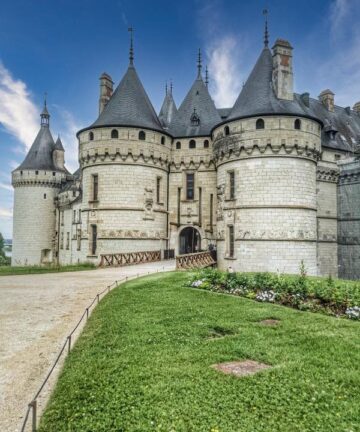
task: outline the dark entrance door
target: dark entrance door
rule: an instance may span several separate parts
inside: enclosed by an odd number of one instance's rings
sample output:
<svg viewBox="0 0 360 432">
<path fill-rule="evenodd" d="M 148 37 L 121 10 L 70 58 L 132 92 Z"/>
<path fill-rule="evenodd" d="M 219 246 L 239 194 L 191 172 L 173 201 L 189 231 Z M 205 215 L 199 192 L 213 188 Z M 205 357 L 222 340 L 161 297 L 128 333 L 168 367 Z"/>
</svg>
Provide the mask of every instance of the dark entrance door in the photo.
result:
<svg viewBox="0 0 360 432">
<path fill-rule="evenodd" d="M 179 241 L 179 254 L 183 254 L 192 253 L 200 251 L 201 245 L 201 237 L 199 233 L 195 228 L 191 227 L 186 227 L 181 231 Z"/>
</svg>

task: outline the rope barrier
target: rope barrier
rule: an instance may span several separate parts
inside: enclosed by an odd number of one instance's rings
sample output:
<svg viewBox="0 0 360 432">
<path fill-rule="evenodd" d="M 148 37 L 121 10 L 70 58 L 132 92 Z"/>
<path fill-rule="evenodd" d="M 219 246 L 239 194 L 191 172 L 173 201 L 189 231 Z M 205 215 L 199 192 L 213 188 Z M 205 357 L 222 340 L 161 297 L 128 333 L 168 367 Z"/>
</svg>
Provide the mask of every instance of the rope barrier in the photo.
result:
<svg viewBox="0 0 360 432">
<path fill-rule="evenodd" d="M 93 300 L 88 307 L 86 307 L 80 319 L 77 323 L 73 329 L 68 335 L 57 356 L 56 359 L 34 397 L 28 405 L 27 409 L 22 426 L 20 432 L 24 432 L 28 422 L 30 414 L 30 410 L 32 412 L 31 419 L 32 419 L 31 426 L 31 432 L 37 432 L 37 400 L 45 386 L 51 376 L 61 357 L 64 352 L 66 347 L 68 347 L 67 352 L 68 356 L 70 354 L 72 347 L 72 337 L 75 332 L 78 328 L 85 317 L 87 322 L 89 316 L 89 312 L 95 303 L 99 304 L 101 296 L 105 293 L 109 293 L 113 287 L 117 287 L 121 282 L 126 282 L 131 279 L 135 279 L 141 276 L 149 275 L 151 273 L 150 272 L 138 273 L 133 276 L 127 276 L 115 281 L 95 296 Z"/>
</svg>

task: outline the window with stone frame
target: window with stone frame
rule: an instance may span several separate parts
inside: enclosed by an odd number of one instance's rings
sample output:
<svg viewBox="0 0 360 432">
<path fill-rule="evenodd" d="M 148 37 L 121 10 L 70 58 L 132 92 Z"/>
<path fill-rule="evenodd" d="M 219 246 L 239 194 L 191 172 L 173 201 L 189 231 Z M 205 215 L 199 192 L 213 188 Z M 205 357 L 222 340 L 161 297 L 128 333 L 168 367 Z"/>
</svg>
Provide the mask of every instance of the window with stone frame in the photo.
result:
<svg viewBox="0 0 360 432">
<path fill-rule="evenodd" d="M 162 177 L 158 176 L 156 179 L 156 200 L 157 204 L 163 203 L 162 202 L 161 198 L 161 193 Z"/>
<path fill-rule="evenodd" d="M 228 172 L 228 199 L 232 200 L 235 199 L 235 171 L 233 170 L 229 171 Z"/>
<path fill-rule="evenodd" d="M 92 201 L 98 201 L 98 191 L 99 181 L 98 174 L 93 174 L 92 177 Z"/>
<path fill-rule="evenodd" d="M 261 118 L 259 118 L 256 122 L 256 129 L 264 129 L 265 127 L 265 123 L 263 119 Z"/>
<path fill-rule="evenodd" d="M 81 249 L 81 229 L 77 229 L 77 250 L 80 251 Z"/>
<path fill-rule="evenodd" d="M 70 246 L 70 234 L 68 231 L 66 234 L 66 250 L 69 250 Z"/>
<path fill-rule="evenodd" d="M 64 247 L 64 232 L 61 232 L 60 235 L 60 249 L 63 249 Z"/>
<path fill-rule="evenodd" d="M 195 184 L 195 174 L 193 173 L 187 173 L 186 176 L 186 199 L 189 200 L 194 200 Z"/>
<path fill-rule="evenodd" d="M 64 224 L 64 211 L 63 209 L 60 213 L 61 223 L 60 221 L 62 227 Z"/>
<path fill-rule="evenodd" d="M 233 225 L 229 225 L 228 228 L 228 255 L 231 259 L 232 258 L 234 257 L 235 249 L 235 245 L 234 240 L 235 242 L 234 235 L 234 227 Z"/>
</svg>

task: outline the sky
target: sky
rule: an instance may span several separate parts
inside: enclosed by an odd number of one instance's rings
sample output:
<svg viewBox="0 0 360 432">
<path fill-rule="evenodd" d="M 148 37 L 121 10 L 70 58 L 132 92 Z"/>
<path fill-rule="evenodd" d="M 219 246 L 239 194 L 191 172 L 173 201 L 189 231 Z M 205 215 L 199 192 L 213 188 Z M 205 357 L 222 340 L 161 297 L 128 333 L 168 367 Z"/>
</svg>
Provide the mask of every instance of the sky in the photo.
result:
<svg viewBox="0 0 360 432">
<path fill-rule="evenodd" d="M 65 148 L 66 165 L 71 172 L 77 168 L 77 147 L 76 132 L 96 120 L 98 112 L 99 76 L 104 71 L 110 74 L 117 86 L 127 67 L 129 42 L 128 27 L 134 27 L 135 66 L 145 88 L 157 112 L 161 107 L 166 81 L 173 81 L 175 102 L 179 106 L 196 77 L 196 53 L 200 47 L 203 54 L 203 65 L 209 65 L 210 92 L 218 108 L 232 106 L 263 47 L 264 18 L 263 9 L 268 8 L 270 46 L 278 38 L 288 39 L 294 48 L 294 84 L 296 93 L 310 92 L 313 98 L 328 87 L 334 92 L 336 105 L 352 106 L 360 97 L 360 0 L 165 0 L 106 0 L 2 0 L 0 20 L 0 230 L 6 238 L 12 238 L 13 189 L 11 185 L 11 172 L 22 162 L 38 131 L 40 120 L 39 115 L 46 91 L 52 133 L 55 139 L 59 133 Z"/>
</svg>

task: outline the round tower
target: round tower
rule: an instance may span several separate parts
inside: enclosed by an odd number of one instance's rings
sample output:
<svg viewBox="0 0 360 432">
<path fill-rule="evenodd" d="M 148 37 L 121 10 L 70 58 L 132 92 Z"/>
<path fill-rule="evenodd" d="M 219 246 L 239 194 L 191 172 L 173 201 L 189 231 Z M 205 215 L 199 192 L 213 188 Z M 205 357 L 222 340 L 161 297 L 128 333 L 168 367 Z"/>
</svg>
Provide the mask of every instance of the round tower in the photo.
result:
<svg viewBox="0 0 360 432">
<path fill-rule="evenodd" d="M 321 146 L 321 122 L 307 113 L 305 105 L 292 92 L 292 80 L 284 84 L 284 77 L 273 76 L 273 64 L 292 65 L 285 57 L 290 54 L 275 47 L 273 56 L 282 55 L 282 59 L 273 58 L 266 44 L 254 68 L 242 90 L 226 122 L 214 128 L 214 154 L 217 166 L 217 194 L 218 198 L 217 227 L 218 260 L 220 268 L 232 267 L 239 271 L 263 271 L 291 273 L 298 273 L 302 261 L 310 275 L 317 275 L 317 239 L 316 168 Z M 286 87 L 286 97 L 275 90 Z M 281 78 L 280 86 L 272 81 Z"/>
<path fill-rule="evenodd" d="M 14 188 L 13 234 L 12 266 L 16 266 L 48 264 L 54 262 L 54 240 L 56 232 L 55 223 L 55 210 L 54 199 L 66 177 L 66 170 L 63 163 L 63 150 L 56 146 L 50 131 L 49 124 L 50 116 L 45 103 L 41 116 L 41 126 L 37 136 L 22 164 L 12 172 L 12 184 Z M 54 156 L 54 151 L 59 151 L 60 159 Z M 55 164 L 55 160 L 61 162 Z"/>
<path fill-rule="evenodd" d="M 87 213 L 87 224 L 82 235 L 87 241 L 87 259 L 99 263 L 102 254 L 110 254 L 159 250 L 167 248 L 168 196 L 168 166 L 170 155 L 172 138 L 163 128 L 137 74 L 133 61 L 133 51 L 131 47 L 130 56 L 130 63 L 124 76 L 97 119 L 92 125 L 78 132 L 80 166 L 82 171 L 83 213 Z"/>
</svg>

